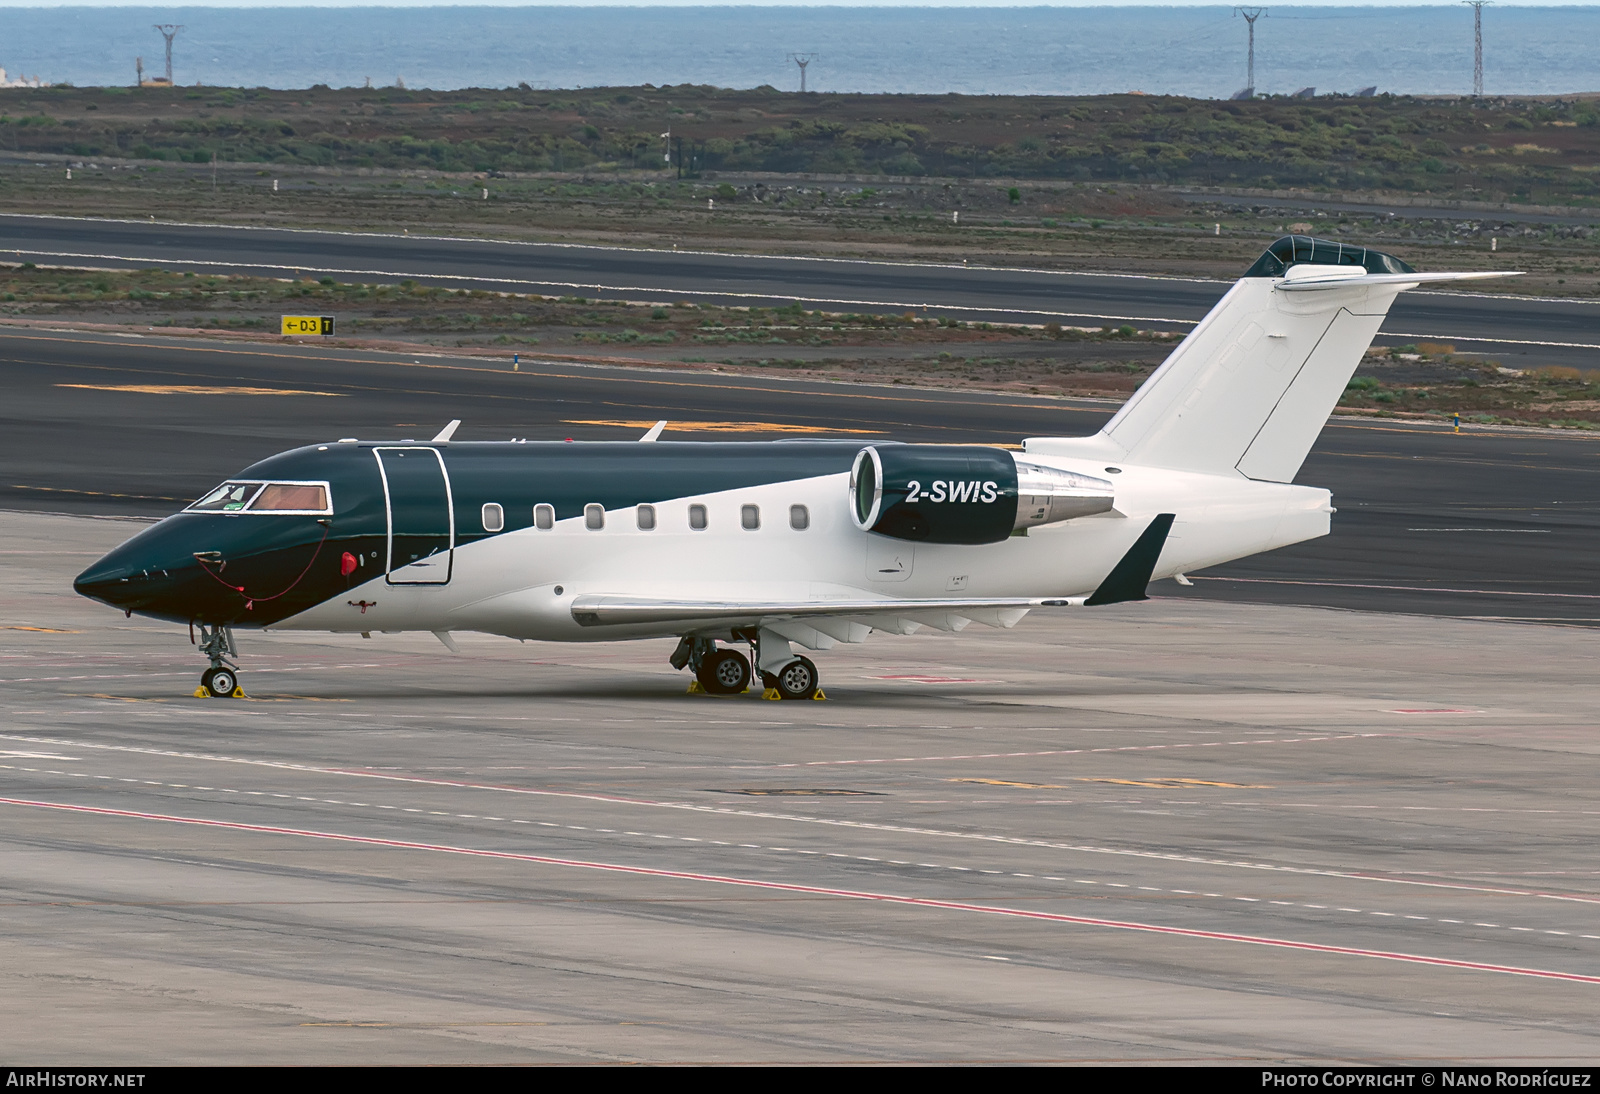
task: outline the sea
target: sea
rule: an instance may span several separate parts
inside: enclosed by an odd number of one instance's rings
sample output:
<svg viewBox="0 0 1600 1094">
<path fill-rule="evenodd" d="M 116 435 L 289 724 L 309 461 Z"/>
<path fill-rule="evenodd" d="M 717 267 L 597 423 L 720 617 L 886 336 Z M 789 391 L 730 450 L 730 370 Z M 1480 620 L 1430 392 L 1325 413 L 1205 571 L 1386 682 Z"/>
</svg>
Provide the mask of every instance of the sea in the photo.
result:
<svg viewBox="0 0 1600 1094">
<path fill-rule="evenodd" d="M 164 73 L 165 43 L 155 24 L 181 25 L 173 44 L 173 78 L 178 84 L 283 88 L 389 86 L 438 89 L 531 87 L 539 89 L 682 84 L 798 90 L 803 56 L 807 89 L 831 93 L 1092 94 L 1121 92 L 1225 98 L 1247 85 L 1247 24 L 1232 7 L 590 6 L 394 7 L 0 7 L 0 63 L 9 75 L 80 85 L 132 85 L 139 56 L 147 76 Z M 1464 94 L 1473 91 L 1473 8 L 1450 4 L 1412 7 L 1269 7 L 1255 25 L 1255 86 L 1259 93 L 1352 93 L 1365 88 L 1403 94 Z M 1483 82 L 1485 95 L 1560 94 L 1600 91 L 1600 6 L 1501 6 L 1483 8 Z"/>
</svg>

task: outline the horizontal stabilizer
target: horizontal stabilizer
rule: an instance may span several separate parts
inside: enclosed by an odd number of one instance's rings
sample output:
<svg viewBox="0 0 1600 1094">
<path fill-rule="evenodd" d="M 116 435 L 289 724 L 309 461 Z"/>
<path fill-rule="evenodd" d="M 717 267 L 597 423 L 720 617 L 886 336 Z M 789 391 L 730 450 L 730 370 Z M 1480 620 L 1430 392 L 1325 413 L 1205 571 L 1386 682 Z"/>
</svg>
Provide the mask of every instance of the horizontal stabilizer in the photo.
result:
<svg viewBox="0 0 1600 1094">
<path fill-rule="evenodd" d="M 1391 285 L 1414 287 L 1420 284 L 1472 280 L 1501 277 L 1520 276 L 1520 272 L 1512 271 L 1413 273 L 1398 274 L 1394 273 L 1368 274 L 1356 276 L 1340 276 L 1340 268 L 1335 267 L 1329 276 L 1309 276 L 1287 279 L 1278 287 L 1285 291 L 1299 291 L 1328 288 L 1358 286 Z"/>
<path fill-rule="evenodd" d="M 1159 514 L 1151 523 L 1102 582 L 1092 595 L 1084 601 L 1085 606 L 1096 606 L 1149 599 L 1146 590 L 1175 518 L 1175 514 Z"/>
</svg>

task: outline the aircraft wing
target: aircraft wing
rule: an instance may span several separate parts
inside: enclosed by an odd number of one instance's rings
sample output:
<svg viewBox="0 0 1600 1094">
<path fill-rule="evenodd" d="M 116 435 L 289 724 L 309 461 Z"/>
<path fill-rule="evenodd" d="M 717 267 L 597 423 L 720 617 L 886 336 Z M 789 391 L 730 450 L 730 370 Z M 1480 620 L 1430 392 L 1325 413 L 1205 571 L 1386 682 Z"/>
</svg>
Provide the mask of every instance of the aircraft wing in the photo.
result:
<svg viewBox="0 0 1600 1094">
<path fill-rule="evenodd" d="M 1175 517 L 1169 513 L 1156 516 L 1094 592 L 1086 596 L 1019 598 L 939 598 L 845 597 L 810 600 L 678 599 L 592 594 L 575 597 L 569 611 L 579 626 L 670 623 L 694 626 L 759 625 L 785 633 L 811 648 L 826 648 L 833 639 L 850 642 L 861 641 L 871 629 L 910 633 L 925 625 L 957 632 L 973 621 L 1009 629 L 1035 608 L 1095 606 L 1148 599 L 1145 590 Z M 812 637 L 826 644 L 812 645 Z"/>
<path fill-rule="evenodd" d="M 1175 517 L 1169 513 L 1156 516 L 1093 593 L 1086 596 L 1019 598 L 940 598 L 844 597 L 810 600 L 670 599 L 616 595 L 591 594 L 575 597 L 569 609 L 575 622 L 586 627 L 669 623 L 690 628 L 757 626 L 776 631 L 812 649 L 828 649 L 834 641 L 861 642 L 872 629 L 908 634 L 926 626 L 957 632 L 973 621 L 996 627 L 1012 627 L 1034 608 L 1096 606 L 1148 599 L 1146 589 Z"/>
<path fill-rule="evenodd" d="M 1086 597 L 969 599 L 943 598 L 841 598 L 804 601 L 717 600 L 674 600 L 624 596 L 590 595 L 575 598 L 571 606 L 572 617 L 582 626 L 676 622 L 712 624 L 834 618 L 872 619 L 887 623 L 895 618 L 953 615 L 1010 627 L 1032 608 L 1082 606 Z"/>
</svg>

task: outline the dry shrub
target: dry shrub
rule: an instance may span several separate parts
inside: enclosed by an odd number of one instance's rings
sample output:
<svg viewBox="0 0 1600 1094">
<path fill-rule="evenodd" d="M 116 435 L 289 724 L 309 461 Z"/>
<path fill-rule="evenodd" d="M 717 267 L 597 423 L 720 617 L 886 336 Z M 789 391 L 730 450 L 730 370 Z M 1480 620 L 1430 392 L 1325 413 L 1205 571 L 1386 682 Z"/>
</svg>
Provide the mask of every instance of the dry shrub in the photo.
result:
<svg viewBox="0 0 1600 1094">
<path fill-rule="evenodd" d="M 1584 379 L 1584 374 L 1577 368 L 1566 366 L 1545 366 L 1534 370 L 1534 376 L 1541 380 L 1552 381 L 1580 381 Z"/>
<path fill-rule="evenodd" d="M 1456 348 L 1453 344 L 1422 341 L 1416 344 L 1416 352 L 1428 355 L 1444 355 L 1456 353 Z"/>
</svg>

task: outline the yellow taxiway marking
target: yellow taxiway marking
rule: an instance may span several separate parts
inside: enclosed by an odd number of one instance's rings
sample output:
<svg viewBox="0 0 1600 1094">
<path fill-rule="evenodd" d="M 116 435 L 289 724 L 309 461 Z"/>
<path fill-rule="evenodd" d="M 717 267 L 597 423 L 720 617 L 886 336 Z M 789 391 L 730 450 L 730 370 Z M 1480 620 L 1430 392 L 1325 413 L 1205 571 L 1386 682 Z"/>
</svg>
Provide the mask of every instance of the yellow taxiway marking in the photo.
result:
<svg viewBox="0 0 1600 1094">
<path fill-rule="evenodd" d="M 118 695 L 106 693 L 73 693 L 73 697 L 100 699 L 128 703 L 164 703 L 172 701 L 171 697 Z M 266 696 L 241 696 L 249 702 L 291 702 L 295 701 L 318 702 L 350 702 L 355 701 L 347 698 L 325 697 L 297 695 L 268 695 Z M 78 632 L 61 632 L 65 633 L 80 633 Z"/>
<path fill-rule="evenodd" d="M 1273 787 L 1263 784 L 1237 784 L 1229 782 L 1210 781 L 1186 778 L 1158 778 L 1143 780 L 1122 779 L 1105 777 L 1084 777 L 1074 781 L 1114 784 L 1165 789 L 1197 787 L 1268 789 Z"/>
<path fill-rule="evenodd" d="M 276 395 L 280 396 L 303 395 L 333 397 L 347 397 L 346 393 L 306 390 L 235 386 L 197 385 L 147 385 L 137 384 L 113 385 L 58 383 L 56 387 L 149 394 L 236 395 Z"/>
<path fill-rule="evenodd" d="M 153 703 L 164 703 L 170 701 L 166 698 L 154 697 L 138 697 L 115 695 L 107 693 L 69 693 L 71 697 L 100 699 L 128 703 L 148 702 Z"/>
<path fill-rule="evenodd" d="M 880 435 L 884 430 L 867 430 L 825 426 L 819 427 L 783 423 L 761 422 L 673 421 L 669 421 L 666 432 L 729 432 L 736 433 L 769 432 L 810 434 L 821 433 L 840 433 Z M 563 420 L 562 424 L 613 427 L 636 429 L 647 429 L 656 425 L 656 420 Z"/>
<path fill-rule="evenodd" d="M 128 494 L 107 492 L 45 487 L 20 484 L 11 484 L 10 489 L 39 491 L 44 492 L 90 496 L 129 498 L 144 500 L 182 501 L 189 500 L 177 497 Z M 73 552 L 87 554 L 93 552 Z"/>
<path fill-rule="evenodd" d="M 23 625 L 0 626 L 0 630 L 24 631 L 31 632 L 59 634 L 76 634 L 81 631 Z"/>
<path fill-rule="evenodd" d="M 547 1026 L 554 1023 L 535 1021 L 424 1022 L 349 1021 L 325 1021 L 321 1022 L 301 1022 L 299 1026 L 310 1028 L 368 1028 L 403 1029 L 499 1028 L 504 1027 L 536 1027 Z M 639 1023 L 619 1023 L 624 1024 L 643 1024 Z"/>
<path fill-rule="evenodd" d="M 984 778 L 952 778 L 945 781 L 960 783 L 968 783 L 1034 789 L 1067 789 L 1066 786 L 1051 784 L 1039 784 L 1024 782 L 1018 782 Z"/>
</svg>

